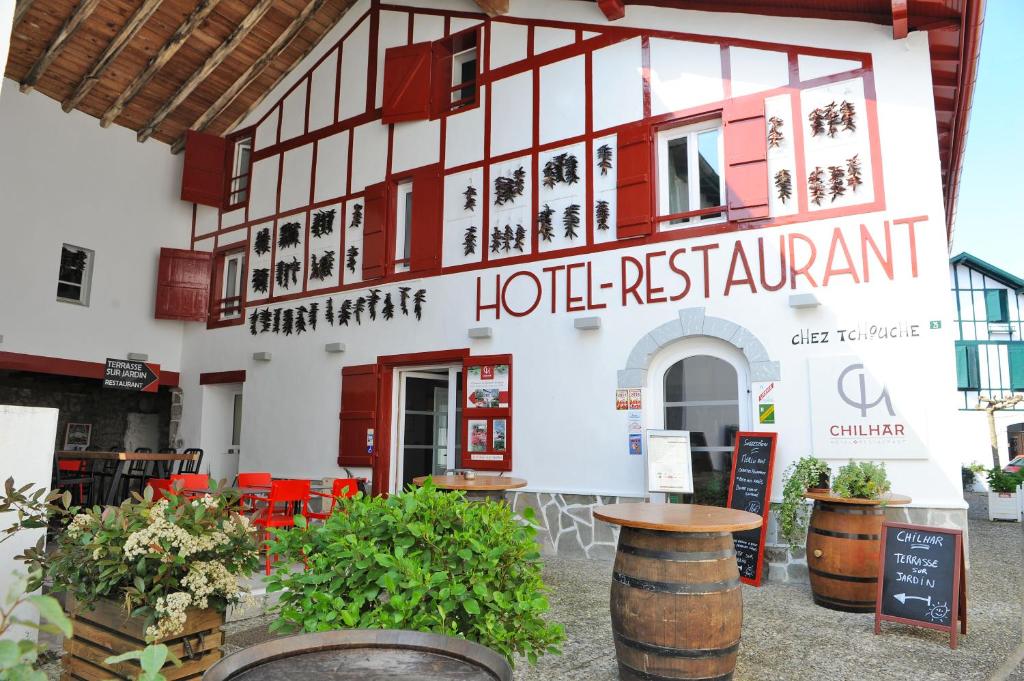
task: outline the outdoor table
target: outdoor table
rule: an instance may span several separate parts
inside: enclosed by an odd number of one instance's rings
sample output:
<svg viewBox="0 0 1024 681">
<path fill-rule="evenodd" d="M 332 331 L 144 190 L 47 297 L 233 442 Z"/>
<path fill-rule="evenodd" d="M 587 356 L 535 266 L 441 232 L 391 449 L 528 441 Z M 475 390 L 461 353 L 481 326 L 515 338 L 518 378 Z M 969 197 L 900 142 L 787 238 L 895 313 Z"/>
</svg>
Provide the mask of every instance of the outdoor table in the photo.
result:
<svg viewBox="0 0 1024 681">
<path fill-rule="evenodd" d="M 478 475 L 469 480 L 464 475 L 444 475 L 442 476 L 421 476 L 413 479 L 413 483 L 421 487 L 427 479 L 431 479 L 435 487 L 445 490 L 458 490 L 466 492 L 466 499 L 474 501 L 481 501 L 489 499 L 499 501 L 504 500 L 504 491 L 524 487 L 528 484 L 525 479 L 490 475 Z"/>
<path fill-rule="evenodd" d="M 736 662 L 742 626 L 742 594 L 732 532 L 758 528 L 762 523 L 761 516 L 739 510 L 698 505 L 653 503 L 621 503 L 594 507 L 593 517 L 621 527 L 613 571 L 610 606 L 620 680 L 644 679 L 731 678 Z"/>
<path fill-rule="evenodd" d="M 106 493 L 104 503 L 106 505 L 116 505 L 118 501 L 116 497 L 127 462 L 134 461 L 156 462 L 160 465 L 168 465 L 176 461 L 193 461 L 199 453 L 185 454 L 165 453 L 121 452 L 95 451 L 70 451 L 60 450 L 55 453 L 56 459 L 93 460 L 113 460 L 117 462 L 111 483 Z"/>
<path fill-rule="evenodd" d="M 806 492 L 805 497 L 815 502 L 808 530 L 806 552 L 813 600 L 817 605 L 831 609 L 850 612 L 874 612 L 877 598 L 877 580 L 882 524 L 884 520 L 884 506 L 909 504 L 911 497 L 887 493 L 878 499 L 844 498 L 823 490 L 823 492 Z"/>
</svg>

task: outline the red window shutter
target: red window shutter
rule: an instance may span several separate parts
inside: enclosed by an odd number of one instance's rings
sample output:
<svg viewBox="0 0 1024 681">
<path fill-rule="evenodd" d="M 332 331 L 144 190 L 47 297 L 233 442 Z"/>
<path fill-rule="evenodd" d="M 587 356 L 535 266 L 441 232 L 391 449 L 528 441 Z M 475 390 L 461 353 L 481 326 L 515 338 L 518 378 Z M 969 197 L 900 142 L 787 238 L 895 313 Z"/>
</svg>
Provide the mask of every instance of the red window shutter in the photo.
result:
<svg viewBox="0 0 1024 681">
<path fill-rule="evenodd" d="M 432 45 L 429 41 L 410 45 L 390 48 L 385 52 L 382 107 L 382 123 L 389 123 L 427 119 L 430 115 Z"/>
<path fill-rule="evenodd" d="M 379 440 L 379 435 L 375 432 L 379 385 L 378 381 L 379 373 L 377 364 L 343 367 L 342 372 L 341 403 L 338 466 L 371 466 L 373 461 L 373 452 L 368 451 L 371 432 L 374 447 Z"/>
<path fill-rule="evenodd" d="M 225 174 L 227 142 L 223 138 L 190 130 L 186 134 L 184 161 L 181 192 L 181 200 L 220 208 L 224 201 Z"/>
<path fill-rule="evenodd" d="M 388 216 L 386 183 L 380 183 L 366 188 L 364 199 L 363 255 L 362 270 L 364 280 L 370 280 L 384 277 L 386 272 L 387 237 L 387 222 Z"/>
<path fill-rule="evenodd" d="M 413 177 L 412 200 L 413 216 L 409 265 L 410 271 L 421 271 L 438 269 L 441 265 L 441 258 L 443 231 L 443 185 L 439 166 L 434 165 L 417 172 Z"/>
<path fill-rule="evenodd" d="M 207 321 L 211 280 L 212 253 L 162 248 L 160 254 L 157 285 L 155 318 L 190 321 Z"/>
<path fill-rule="evenodd" d="M 617 184 L 617 238 L 628 238 L 650 235 L 653 229 L 653 197 L 652 134 L 650 125 L 643 123 L 620 130 L 617 136 L 618 155 Z"/>
<path fill-rule="evenodd" d="M 729 221 L 749 221 L 769 218 L 769 183 L 767 159 L 767 144 L 764 99 L 760 94 L 728 101 L 723 112 L 726 193 L 727 197 L 727 213 Z"/>
</svg>

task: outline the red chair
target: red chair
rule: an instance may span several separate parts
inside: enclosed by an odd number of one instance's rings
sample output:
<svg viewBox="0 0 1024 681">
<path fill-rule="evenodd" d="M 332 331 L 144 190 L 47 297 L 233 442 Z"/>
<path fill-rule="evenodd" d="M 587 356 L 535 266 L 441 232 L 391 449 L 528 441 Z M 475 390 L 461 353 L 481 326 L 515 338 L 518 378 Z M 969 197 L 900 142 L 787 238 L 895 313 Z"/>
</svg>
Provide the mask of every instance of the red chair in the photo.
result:
<svg viewBox="0 0 1024 681">
<path fill-rule="evenodd" d="M 266 472 L 251 472 L 247 473 L 238 473 L 236 486 L 240 488 L 255 487 L 263 487 L 270 488 L 272 483 L 272 477 L 270 473 Z M 248 512 L 254 508 L 249 499 L 244 498 L 240 500 L 243 511 Z"/>
<path fill-rule="evenodd" d="M 167 495 L 172 493 L 172 482 L 170 479 L 152 478 L 146 481 L 146 486 L 153 489 L 152 501 L 156 502 L 162 499 Z"/>
<path fill-rule="evenodd" d="M 187 497 L 192 496 L 200 496 L 205 493 L 209 488 L 209 476 L 206 474 L 175 474 L 170 476 L 170 481 L 172 488 L 179 484 L 183 495 Z"/>
<path fill-rule="evenodd" d="M 61 487 L 69 487 L 74 488 L 77 484 L 78 490 L 77 504 L 81 505 L 85 505 L 87 498 L 85 492 L 86 485 L 89 485 L 91 491 L 94 478 L 88 475 L 88 462 L 83 459 L 63 459 L 57 461 L 58 474 L 56 486 Z M 65 473 L 79 473 L 83 475 L 62 475 Z"/>
<path fill-rule="evenodd" d="M 271 485 L 269 494 L 265 497 L 253 495 L 246 495 L 242 498 L 251 502 L 256 508 L 256 513 L 252 517 L 252 523 L 262 529 L 262 540 L 265 546 L 266 556 L 266 574 L 270 575 L 271 563 L 271 556 L 267 547 L 269 528 L 294 527 L 295 506 L 300 507 L 298 513 L 308 516 L 308 504 L 310 497 L 310 480 L 274 480 Z"/>
<path fill-rule="evenodd" d="M 333 481 L 331 494 L 326 494 L 321 492 L 311 491 L 311 494 L 320 497 L 331 500 L 329 508 L 326 512 L 317 513 L 311 511 L 305 514 L 308 519 L 326 520 L 333 512 L 339 498 L 349 498 L 354 496 L 360 491 L 358 478 L 345 478 L 343 479 L 336 479 Z"/>
</svg>

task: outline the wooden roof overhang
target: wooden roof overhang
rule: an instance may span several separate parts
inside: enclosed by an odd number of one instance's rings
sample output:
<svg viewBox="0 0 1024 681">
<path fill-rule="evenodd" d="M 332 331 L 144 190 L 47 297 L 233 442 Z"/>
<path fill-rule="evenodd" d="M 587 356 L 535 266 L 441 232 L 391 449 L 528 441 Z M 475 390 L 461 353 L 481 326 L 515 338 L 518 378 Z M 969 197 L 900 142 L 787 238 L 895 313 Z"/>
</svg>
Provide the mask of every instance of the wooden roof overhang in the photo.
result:
<svg viewBox="0 0 1024 681">
<path fill-rule="evenodd" d="M 115 123 L 136 131 L 140 142 L 152 137 L 178 149 L 187 129 L 221 135 L 233 129 L 309 54 L 353 4 L 354 0 L 39 0 L 17 0 L 6 76 L 20 83 L 22 91 L 36 90 L 60 102 L 65 111 L 77 109 L 95 117 L 105 126 Z M 936 121 L 948 231 L 951 236 L 980 45 L 985 0 L 595 0 L 610 22 L 622 18 L 632 3 L 696 10 L 867 22 L 892 26 L 894 40 L 905 37 L 911 31 L 928 31 Z M 488 17 L 508 13 L 508 0 L 474 0 Z"/>
</svg>

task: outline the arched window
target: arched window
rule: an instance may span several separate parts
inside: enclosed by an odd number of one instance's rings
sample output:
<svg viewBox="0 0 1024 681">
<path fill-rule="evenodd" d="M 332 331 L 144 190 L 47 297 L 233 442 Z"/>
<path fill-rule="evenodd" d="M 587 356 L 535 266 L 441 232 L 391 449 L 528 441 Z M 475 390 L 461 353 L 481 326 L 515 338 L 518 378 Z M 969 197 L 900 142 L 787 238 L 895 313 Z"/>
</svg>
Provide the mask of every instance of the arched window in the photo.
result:
<svg viewBox="0 0 1024 681">
<path fill-rule="evenodd" d="M 740 401 L 737 372 L 729 362 L 707 355 L 693 355 L 671 365 L 664 375 L 664 428 L 690 431 L 694 484 L 694 502 L 724 506 L 726 502 L 735 435 L 740 429 Z"/>
</svg>

